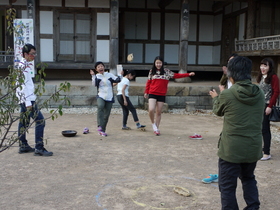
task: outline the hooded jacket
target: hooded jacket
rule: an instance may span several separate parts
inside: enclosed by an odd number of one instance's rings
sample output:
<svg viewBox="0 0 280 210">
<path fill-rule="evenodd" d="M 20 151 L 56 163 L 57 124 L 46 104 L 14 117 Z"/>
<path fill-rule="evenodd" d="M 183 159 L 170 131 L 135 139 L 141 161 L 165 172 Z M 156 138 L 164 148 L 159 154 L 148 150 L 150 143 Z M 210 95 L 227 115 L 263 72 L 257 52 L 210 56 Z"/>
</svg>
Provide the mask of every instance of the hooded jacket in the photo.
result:
<svg viewBox="0 0 280 210">
<path fill-rule="evenodd" d="M 243 80 L 235 83 L 232 87 L 221 92 L 221 94 L 213 99 L 213 112 L 219 116 L 224 116 L 224 120 L 222 132 L 220 136 L 218 147 L 218 156 L 223 160 L 234 163 L 250 163 L 258 161 L 262 156 L 262 125 L 264 105 L 264 95 L 262 90 L 256 85 L 252 84 L 250 80 Z"/>
</svg>

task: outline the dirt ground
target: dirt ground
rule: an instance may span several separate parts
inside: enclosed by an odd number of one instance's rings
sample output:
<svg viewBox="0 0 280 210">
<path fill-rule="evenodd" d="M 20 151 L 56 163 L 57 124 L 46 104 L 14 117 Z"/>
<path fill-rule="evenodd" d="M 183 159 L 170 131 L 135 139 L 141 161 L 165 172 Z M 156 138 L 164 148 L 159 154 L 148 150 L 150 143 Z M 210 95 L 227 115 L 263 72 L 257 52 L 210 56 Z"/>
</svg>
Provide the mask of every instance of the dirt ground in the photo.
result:
<svg viewBox="0 0 280 210">
<path fill-rule="evenodd" d="M 205 116 L 166 114 L 162 114 L 161 136 L 154 136 L 148 116 L 144 114 L 139 115 L 141 123 L 147 125 L 147 131 L 143 132 L 136 129 L 130 115 L 128 124 L 133 130 L 125 131 L 121 130 L 122 115 L 111 115 L 107 129 L 108 137 L 100 137 L 96 131 L 96 115 L 78 114 L 66 114 L 53 121 L 48 119 L 44 136 L 47 140 L 46 148 L 55 154 L 51 157 L 39 157 L 32 154 L 18 154 L 18 147 L 16 146 L 0 154 L 0 160 L 1 180 L 0 185 L 1 193 L 0 210 L 73 210 L 148 210 L 152 209 L 163 210 L 179 209 L 198 210 L 220 210 L 220 196 L 217 183 L 213 184 L 204 184 L 200 181 L 210 173 L 217 174 L 217 143 L 219 134 L 222 128 L 222 118 L 209 115 Z M 274 139 L 271 147 L 272 159 L 268 161 L 259 161 L 256 170 L 256 177 L 258 184 L 262 210 L 278 210 L 280 205 L 279 193 L 280 167 L 280 142 Z M 173 187 L 183 187 L 191 192 L 191 197 L 185 197 L 174 192 Z M 247 205 L 243 202 L 241 185 L 239 181 L 237 194 L 240 210 Z M 61 135 L 61 130 L 78 130 L 77 137 L 65 137 Z M 203 140 L 192 140 L 187 137 L 196 133 L 203 135 Z M 33 131 L 28 134 L 30 144 L 34 145 Z M 91 133 L 87 134 L 82 133 L 84 127 L 89 127 Z M 272 128 L 276 133 L 277 128 Z"/>
</svg>

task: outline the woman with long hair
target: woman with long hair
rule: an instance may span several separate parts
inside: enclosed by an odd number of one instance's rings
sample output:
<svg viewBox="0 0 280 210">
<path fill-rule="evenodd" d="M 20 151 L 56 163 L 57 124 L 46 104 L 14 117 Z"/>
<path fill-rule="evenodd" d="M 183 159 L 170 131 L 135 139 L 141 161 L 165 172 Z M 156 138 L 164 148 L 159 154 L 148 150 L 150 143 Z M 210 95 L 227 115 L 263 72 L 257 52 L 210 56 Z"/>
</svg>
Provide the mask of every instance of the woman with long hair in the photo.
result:
<svg viewBox="0 0 280 210">
<path fill-rule="evenodd" d="M 264 161 L 269 160 L 271 157 L 270 151 L 271 141 L 271 134 L 269 116 L 271 112 L 272 108 L 276 103 L 279 95 L 279 81 L 278 77 L 274 71 L 274 63 L 272 59 L 270 58 L 264 58 L 261 62 L 260 66 L 260 70 L 258 75 L 257 78 L 257 83 L 258 81 L 260 87 L 263 91 L 265 96 L 265 107 L 263 121 L 262 125 L 263 145 L 263 157 L 260 159 Z"/>
<path fill-rule="evenodd" d="M 149 106 L 149 116 L 152 123 L 152 125 L 154 132 L 157 136 L 160 135 L 159 124 L 160 126 L 162 108 L 164 104 L 167 91 L 168 83 L 171 78 L 177 79 L 185 77 L 194 76 L 195 74 L 194 72 L 188 73 L 175 73 L 171 71 L 163 66 L 164 62 L 162 57 L 158 56 L 154 59 L 153 67 L 149 72 L 149 73 L 144 95 L 145 98 L 148 98 Z"/>
</svg>

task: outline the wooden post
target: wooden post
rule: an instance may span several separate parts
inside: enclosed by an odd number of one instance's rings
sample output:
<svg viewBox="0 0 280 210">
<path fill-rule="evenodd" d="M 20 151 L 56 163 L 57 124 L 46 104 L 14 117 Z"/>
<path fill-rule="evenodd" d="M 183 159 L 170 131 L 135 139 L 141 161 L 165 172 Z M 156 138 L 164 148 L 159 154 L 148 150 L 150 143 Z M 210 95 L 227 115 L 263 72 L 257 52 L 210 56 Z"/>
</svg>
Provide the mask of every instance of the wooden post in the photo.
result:
<svg viewBox="0 0 280 210">
<path fill-rule="evenodd" d="M 246 39 L 254 38 L 255 36 L 255 26 L 256 16 L 255 18 L 256 10 L 256 2 L 253 0 L 248 0 L 248 14 L 246 32 Z"/>
<path fill-rule="evenodd" d="M 39 48 L 37 47 L 40 47 L 36 45 L 37 43 L 37 37 L 39 37 L 39 33 L 36 32 L 40 32 L 36 30 L 37 28 L 36 29 L 37 24 L 36 20 L 38 17 L 37 15 L 37 17 L 35 16 L 36 12 L 35 7 L 35 1 L 33 0 L 27 0 L 27 18 L 29 19 L 33 19 L 33 29 L 34 33 L 33 37 L 34 43 L 29 43 L 32 44 L 36 47 L 38 55 L 39 53 Z M 38 68 L 34 67 L 34 75 L 38 74 L 37 73 L 37 69 Z M 36 62 L 38 62 L 39 56 L 36 56 L 35 61 Z M 25 44 L 27 44 L 26 42 Z M 39 16 L 39 13 L 38 14 Z M 38 29 L 39 31 L 39 28 Z"/>
<path fill-rule="evenodd" d="M 34 5 L 35 7 L 34 2 L 33 0 L 27 0 L 27 13 L 28 19 L 33 19 L 34 22 Z"/>
<path fill-rule="evenodd" d="M 119 57 L 118 53 L 118 49 L 119 45 L 118 40 L 119 28 L 118 30 L 119 24 L 118 25 L 119 19 L 119 4 L 118 0 L 111 0 L 110 9 L 110 51 L 109 64 L 110 72 L 116 75 L 117 74 L 117 70 L 118 58 Z"/>
<path fill-rule="evenodd" d="M 180 27 L 180 37 L 179 56 L 179 73 L 187 73 L 188 53 L 188 48 L 189 28 L 189 0 L 182 0 L 181 14 Z M 176 82 L 187 83 L 191 82 L 190 76 L 185 78 L 177 79 L 175 80 Z"/>
</svg>

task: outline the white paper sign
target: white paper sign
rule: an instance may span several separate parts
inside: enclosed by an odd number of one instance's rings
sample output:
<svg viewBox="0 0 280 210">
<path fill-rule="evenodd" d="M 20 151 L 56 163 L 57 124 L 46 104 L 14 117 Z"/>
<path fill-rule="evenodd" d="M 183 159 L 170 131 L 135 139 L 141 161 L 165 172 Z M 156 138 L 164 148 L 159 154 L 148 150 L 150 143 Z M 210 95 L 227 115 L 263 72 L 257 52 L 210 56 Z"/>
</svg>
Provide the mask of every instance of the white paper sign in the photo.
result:
<svg viewBox="0 0 280 210">
<path fill-rule="evenodd" d="M 33 19 L 15 19 L 14 22 L 14 26 L 15 30 L 14 35 L 14 57 L 15 55 L 14 65 L 17 66 L 21 60 L 22 58 L 22 47 L 26 44 L 30 44 L 34 45 L 34 34 Z M 32 66 L 30 66 L 31 70 L 31 76 L 33 77 L 35 76 L 34 67 L 34 61 L 32 61 Z"/>
</svg>

